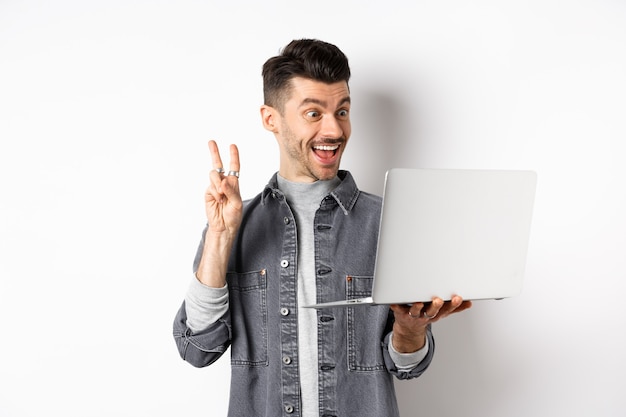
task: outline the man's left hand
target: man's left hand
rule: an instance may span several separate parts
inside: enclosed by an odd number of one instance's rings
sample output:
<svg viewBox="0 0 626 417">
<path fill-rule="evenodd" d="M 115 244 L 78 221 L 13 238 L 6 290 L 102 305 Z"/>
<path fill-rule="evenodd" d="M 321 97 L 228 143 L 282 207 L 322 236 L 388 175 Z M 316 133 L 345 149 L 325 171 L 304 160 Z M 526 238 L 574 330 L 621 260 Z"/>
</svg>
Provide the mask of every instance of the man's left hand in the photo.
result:
<svg viewBox="0 0 626 417">
<path fill-rule="evenodd" d="M 393 330 L 393 346 L 399 353 L 407 353 L 414 352 L 422 348 L 425 343 L 427 325 L 436 322 L 452 314 L 463 311 L 471 307 L 471 301 L 464 301 L 461 296 L 454 295 L 449 302 L 434 296 L 431 302 L 424 303 L 420 302 L 411 304 L 394 304 L 390 307 L 394 313 L 395 319 Z"/>
</svg>

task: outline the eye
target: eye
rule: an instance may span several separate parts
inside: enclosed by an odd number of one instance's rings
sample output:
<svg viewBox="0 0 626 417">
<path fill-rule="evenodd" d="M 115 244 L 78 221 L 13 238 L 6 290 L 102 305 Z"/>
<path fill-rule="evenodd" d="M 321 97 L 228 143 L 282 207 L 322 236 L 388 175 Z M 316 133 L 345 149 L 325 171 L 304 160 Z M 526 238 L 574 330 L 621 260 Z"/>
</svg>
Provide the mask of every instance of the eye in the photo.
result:
<svg viewBox="0 0 626 417">
<path fill-rule="evenodd" d="M 349 110 L 347 109 L 342 109 L 338 111 L 337 114 L 338 117 L 344 119 L 348 118 L 349 114 Z"/>
<path fill-rule="evenodd" d="M 305 113 L 306 118 L 313 119 L 318 119 L 321 117 L 321 113 L 318 111 L 314 110 L 310 110 Z"/>
</svg>

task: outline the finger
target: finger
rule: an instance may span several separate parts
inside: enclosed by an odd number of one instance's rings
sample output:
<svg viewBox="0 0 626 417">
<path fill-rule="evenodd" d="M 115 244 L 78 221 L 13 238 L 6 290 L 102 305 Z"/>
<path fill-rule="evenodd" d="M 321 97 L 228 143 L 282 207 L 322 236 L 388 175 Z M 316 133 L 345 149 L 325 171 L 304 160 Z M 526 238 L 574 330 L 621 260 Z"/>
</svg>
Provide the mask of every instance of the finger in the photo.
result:
<svg viewBox="0 0 626 417">
<path fill-rule="evenodd" d="M 240 163 L 238 147 L 234 144 L 230 144 L 230 171 L 234 171 L 239 172 L 240 170 Z"/>
<path fill-rule="evenodd" d="M 220 190 L 229 202 L 235 205 L 236 207 L 241 206 L 242 199 L 240 194 L 239 187 L 238 177 L 233 175 L 229 175 L 222 181 Z"/>
<path fill-rule="evenodd" d="M 416 316 L 416 314 L 419 314 L 419 310 L 417 308 L 414 315 L 411 311 L 415 304 L 393 304 L 389 306 L 396 316 L 405 316 L 409 315 L 412 317 Z"/>
<path fill-rule="evenodd" d="M 391 305 L 391 309 L 393 310 L 396 315 L 404 316 L 408 316 L 412 319 L 417 319 L 422 318 L 422 311 L 425 305 L 426 304 L 419 302 L 409 304 L 395 304 Z"/>
<path fill-rule="evenodd" d="M 426 308 L 427 310 L 427 305 L 430 303 L 423 303 L 419 302 L 421 303 L 414 303 L 410 308 L 408 314 L 413 318 L 423 318 L 422 313 Z"/>
<path fill-rule="evenodd" d="M 455 310 L 451 312 L 455 313 L 460 312 L 468 309 L 472 307 L 472 301 L 470 300 L 463 300 L 461 297 L 460 303 L 453 309 Z"/>
<path fill-rule="evenodd" d="M 444 301 L 438 297 L 433 297 L 433 298 L 430 304 L 424 308 L 422 313 L 424 317 L 430 320 L 434 319 L 438 314 L 439 316 L 440 311 L 444 305 Z"/>
<path fill-rule="evenodd" d="M 450 300 L 450 301 L 445 304 L 444 308 L 446 308 L 446 314 L 450 314 L 461 311 L 467 308 L 466 305 L 468 304 L 464 302 L 463 298 L 457 295 L 453 295 Z"/>
<path fill-rule="evenodd" d="M 410 310 L 412 305 L 408 304 L 391 304 L 390 306 L 391 310 L 395 313 L 403 314 L 407 315 Z"/>
<path fill-rule="evenodd" d="M 208 144 L 211 156 L 213 169 L 223 169 L 223 164 L 220 156 L 219 149 L 216 142 L 214 140 L 210 140 Z"/>
<path fill-rule="evenodd" d="M 212 183 L 210 185 L 206 187 L 205 192 L 204 199 L 205 197 L 205 203 L 209 203 L 215 201 L 219 202 L 222 198 L 220 194 L 216 192 L 215 188 Z"/>
<path fill-rule="evenodd" d="M 221 184 L 224 177 L 224 172 L 223 165 L 219 151 L 218 145 L 215 140 L 210 140 L 208 143 L 212 164 L 213 169 L 209 172 L 209 177 L 211 185 L 209 187 L 210 193 L 215 201 L 222 202 L 223 200 L 223 193 L 221 189 Z"/>
<path fill-rule="evenodd" d="M 241 198 L 239 192 L 239 177 L 240 161 L 238 148 L 235 144 L 231 144 L 229 149 L 230 151 L 230 159 L 229 170 L 225 178 L 226 180 L 222 182 L 220 191 L 224 193 L 228 199 L 234 202 L 240 202 Z"/>
<path fill-rule="evenodd" d="M 461 306 L 461 305 L 463 302 L 463 298 L 457 295 L 454 295 L 451 299 L 450 303 L 451 305 L 451 309 L 454 310 Z"/>
</svg>

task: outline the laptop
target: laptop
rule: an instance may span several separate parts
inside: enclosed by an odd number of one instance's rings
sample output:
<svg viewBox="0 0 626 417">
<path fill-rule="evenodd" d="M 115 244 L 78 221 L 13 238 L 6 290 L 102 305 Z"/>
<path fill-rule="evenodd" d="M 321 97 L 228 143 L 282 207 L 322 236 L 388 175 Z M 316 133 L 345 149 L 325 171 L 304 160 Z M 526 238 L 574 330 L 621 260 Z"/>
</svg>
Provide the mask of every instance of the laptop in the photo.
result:
<svg viewBox="0 0 626 417">
<path fill-rule="evenodd" d="M 434 295 L 448 301 L 456 294 L 466 300 L 499 299 L 514 297 L 521 293 L 529 240 L 537 178 L 535 171 L 510 170 L 412 169 L 394 168 L 386 172 L 372 292 L 370 297 L 329 302 L 306 306 L 313 308 L 364 305 L 401 304 L 431 301 Z"/>
</svg>

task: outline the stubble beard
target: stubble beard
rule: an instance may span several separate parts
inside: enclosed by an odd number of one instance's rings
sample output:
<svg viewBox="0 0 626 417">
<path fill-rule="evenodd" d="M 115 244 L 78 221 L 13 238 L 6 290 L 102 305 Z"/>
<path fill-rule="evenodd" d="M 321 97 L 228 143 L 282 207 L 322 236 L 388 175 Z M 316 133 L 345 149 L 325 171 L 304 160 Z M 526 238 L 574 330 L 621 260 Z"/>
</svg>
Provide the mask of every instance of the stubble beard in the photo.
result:
<svg viewBox="0 0 626 417">
<path fill-rule="evenodd" d="M 303 175 L 316 180 L 330 180 L 336 177 L 338 172 L 342 155 L 340 155 L 335 164 L 331 167 L 325 167 L 318 164 L 312 155 L 313 151 L 308 147 L 304 148 L 297 146 L 304 143 L 308 145 L 309 141 L 299 140 L 287 126 L 283 133 L 285 144 L 286 152 L 288 156 L 292 161 L 296 161 L 299 165 L 299 175 Z M 333 139 L 332 142 L 335 143 L 339 142 L 340 147 L 336 152 L 342 152 L 345 145 L 346 140 L 338 140 Z M 296 143 L 296 147 L 291 145 Z"/>
</svg>

